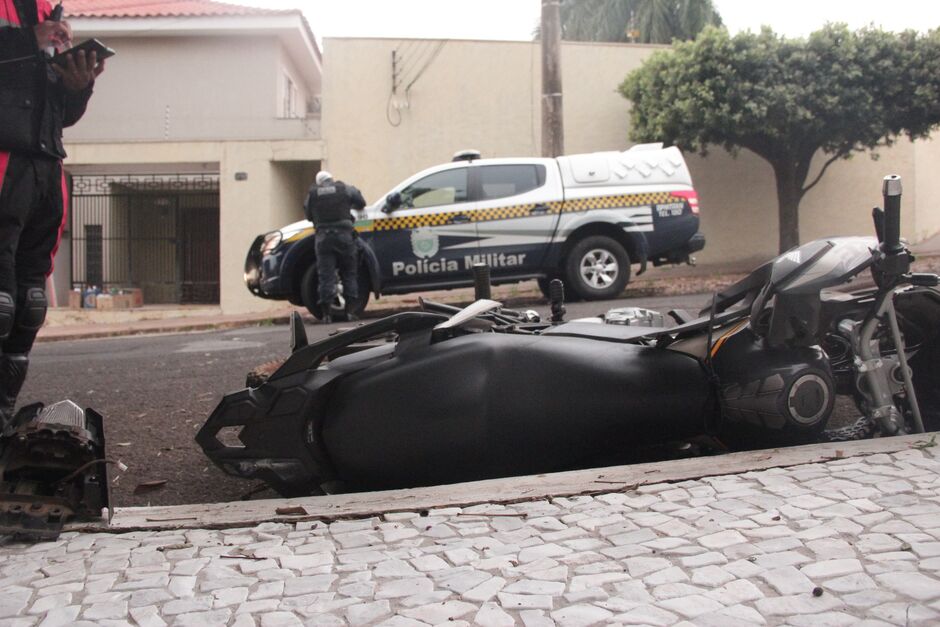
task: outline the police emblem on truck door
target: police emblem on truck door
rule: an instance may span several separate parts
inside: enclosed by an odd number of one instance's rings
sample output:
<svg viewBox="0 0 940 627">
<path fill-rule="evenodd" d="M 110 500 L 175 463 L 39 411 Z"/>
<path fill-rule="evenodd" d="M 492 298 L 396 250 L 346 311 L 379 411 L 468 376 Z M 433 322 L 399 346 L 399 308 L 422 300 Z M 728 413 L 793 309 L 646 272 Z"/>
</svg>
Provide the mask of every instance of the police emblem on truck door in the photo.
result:
<svg viewBox="0 0 940 627">
<path fill-rule="evenodd" d="M 430 258 L 437 254 L 439 250 L 439 239 L 437 234 L 429 227 L 420 227 L 412 230 L 410 235 L 413 254 L 419 258 Z"/>
<path fill-rule="evenodd" d="M 464 166 L 449 167 L 421 177 L 405 186 L 400 192 L 402 203 L 375 220 L 372 241 L 381 272 L 383 285 L 393 289 L 402 285 L 436 283 L 441 284 L 458 281 L 467 281 L 471 273 L 462 266 L 463 249 L 468 248 L 476 252 L 476 229 L 473 220 L 475 205 L 470 199 L 468 168 Z"/>
</svg>

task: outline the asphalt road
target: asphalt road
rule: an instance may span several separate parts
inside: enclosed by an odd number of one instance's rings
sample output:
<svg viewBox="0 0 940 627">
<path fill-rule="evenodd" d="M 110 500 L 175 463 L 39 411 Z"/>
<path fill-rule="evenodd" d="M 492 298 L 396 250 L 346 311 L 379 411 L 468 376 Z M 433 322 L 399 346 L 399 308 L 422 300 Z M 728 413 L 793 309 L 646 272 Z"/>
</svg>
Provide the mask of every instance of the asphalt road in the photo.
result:
<svg viewBox="0 0 940 627">
<path fill-rule="evenodd" d="M 113 503 L 118 506 L 229 501 L 238 499 L 258 485 L 226 476 L 206 459 L 192 438 L 224 394 L 243 388 L 246 373 L 257 365 L 287 356 L 289 339 L 286 325 L 209 332 L 46 343 L 38 344 L 32 354 L 29 376 L 20 399 L 22 404 L 39 401 L 49 403 L 68 398 L 83 407 L 92 407 L 104 416 L 109 458 L 118 458 L 129 468 L 124 472 L 112 471 Z M 617 306 L 643 306 L 662 311 L 674 308 L 698 309 L 707 303 L 708 296 L 691 295 L 569 304 L 567 319 L 595 315 Z M 315 325 L 307 325 L 308 338 L 314 341 L 345 325 Z M 549 308 L 543 301 L 529 305 L 547 319 Z M 163 486 L 146 489 L 142 484 L 164 481 Z M 270 491 L 258 496 L 275 496 Z"/>
</svg>

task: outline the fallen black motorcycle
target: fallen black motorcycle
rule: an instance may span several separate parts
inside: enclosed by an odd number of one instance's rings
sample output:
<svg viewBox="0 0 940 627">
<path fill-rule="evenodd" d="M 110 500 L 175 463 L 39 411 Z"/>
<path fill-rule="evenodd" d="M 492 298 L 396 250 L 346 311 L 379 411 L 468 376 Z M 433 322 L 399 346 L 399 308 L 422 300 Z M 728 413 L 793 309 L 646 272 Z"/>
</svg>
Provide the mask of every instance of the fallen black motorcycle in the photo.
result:
<svg viewBox="0 0 940 627">
<path fill-rule="evenodd" d="M 515 312 L 487 299 L 461 310 L 424 300 L 423 311 L 395 314 L 308 346 L 298 316 L 292 325 L 293 353 L 263 383 L 226 396 L 195 438 L 209 458 L 230 475 L 264 481 L 285 496 L 419 486 L 628 463 L 649 459 L 910 433 L 940 429 L 940 294 L 937 275 L 910 273 L 911 256 L 899 239 L 901 180 L 893 175 L 883 180 L 884 208 L 873 211 L 877 238 L 847 237 L 820 239 L 790 250 L 712 298 L 711 306 L 694 316 L 680 310 L 662 314 L 643 309 L 619 309 L 595 318 L 563 322 L 562 287 L 555 284 L 551 320 L 543 323 L 535 312 Z M 853 419 L 839 428 L 830 423 L 837 397 L 848 399 Z"/>
</svg>

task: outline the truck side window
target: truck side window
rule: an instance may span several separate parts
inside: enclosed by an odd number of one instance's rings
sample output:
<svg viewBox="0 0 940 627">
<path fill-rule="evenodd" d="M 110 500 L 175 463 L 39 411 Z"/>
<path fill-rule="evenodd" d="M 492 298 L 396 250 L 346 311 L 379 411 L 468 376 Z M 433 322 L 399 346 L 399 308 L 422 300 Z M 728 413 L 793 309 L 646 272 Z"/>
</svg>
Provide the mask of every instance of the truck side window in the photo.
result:
<svg viewBox="0 0 940 627">
<path fill-rule="evenodd" d="M 468 168 L 457 168 L 435 173 L 418 180 L 401 191 L 402 200 L 406 206 L 418 208 L 454 204 L 468 201 Z"/>
<path fill-rule="evenodd" d="M 516 165 L 503 165 L 483 166 L 479 168 L 481 191 L 481 200 L 489 200 L 519 195 L 537 188 L 545 183 L 545 167 L 541 165 L 518 164 Z"/>
</svg>

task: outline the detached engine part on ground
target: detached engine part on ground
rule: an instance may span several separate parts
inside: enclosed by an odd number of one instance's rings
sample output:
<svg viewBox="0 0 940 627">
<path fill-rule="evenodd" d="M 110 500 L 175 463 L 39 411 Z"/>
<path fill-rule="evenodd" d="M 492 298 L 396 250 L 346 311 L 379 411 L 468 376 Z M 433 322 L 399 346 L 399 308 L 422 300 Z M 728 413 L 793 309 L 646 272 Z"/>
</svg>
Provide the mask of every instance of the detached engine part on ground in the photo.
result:
<svg viewBox="0 0 940 627">
<path fill-rule="evenodd" d="M 102 416 L 90 408 L 84 410 L 71 401 L 65 400 L 46 407 L 39 403 L 22 408 L 0 435 L 0 535 L 17 535 L 39 540 L 51 540 L 59 536 L 66 521 L 74 517 L 98 518 L 104 508 L 110 510 L 110 485 L 105 457 L 105 441 Z"/>
</svg>

